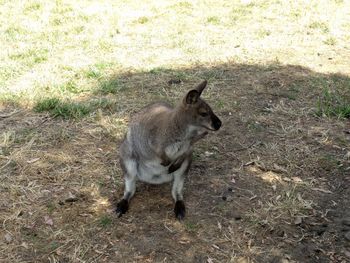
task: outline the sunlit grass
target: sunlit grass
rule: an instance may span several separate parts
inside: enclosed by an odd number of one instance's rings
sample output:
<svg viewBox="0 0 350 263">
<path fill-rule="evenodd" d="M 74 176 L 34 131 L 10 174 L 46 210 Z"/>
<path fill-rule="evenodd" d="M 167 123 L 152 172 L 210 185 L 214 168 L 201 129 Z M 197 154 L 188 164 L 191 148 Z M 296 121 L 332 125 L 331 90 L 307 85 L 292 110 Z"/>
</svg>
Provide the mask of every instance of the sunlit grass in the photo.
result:
<svg viewBox="0 0 350 263">
<path fill-rule="evenodd" d="M 2 1 L 0 23 L 0 44 L 2 48 L 0 55 L 0 101 L 6 101 L 10 97 L 22 105 L 34 105 L 43 97 L 55 97 L 62 101 L 71 100 L 79 100 L 81 96 L 97 94 L 119 94 L 126 89 L 120 82 L 108 80 L 129 71 L 148 71 L 157 75 L 162 68 L 175 69 L 197 65 L 207 65 L 220 64 L 231 60 L 235 63 L 264 64 L 274 61 L 280 61 L 284 64 L 302 65 L 320 72 L 349 72 L 348 57 L 344 56 L 337 57 L 337 64 L 331 63 L 326 56 L 316 56 L 316 52 L 324 54 L 329 48 L 336 49 L 338 55 L 343 52 L 345 42 L 350 39 L 350 19 L 346 12 L 349 7 L 348 1 L 313 1 L 309 2 L 297 1 L 223 1 L 219 3 L 215 1 L 167 1 L 159 2 L 149 0 L 141 4 L 135 0 L 123 1 L 55 1 L 29 0 L 24 4 L 18 1 Z M 209 73 L 204 78 L 216 77 Z M 185 80 L 187 76 L 180 76 L 179 79 Z"/>
</svg>

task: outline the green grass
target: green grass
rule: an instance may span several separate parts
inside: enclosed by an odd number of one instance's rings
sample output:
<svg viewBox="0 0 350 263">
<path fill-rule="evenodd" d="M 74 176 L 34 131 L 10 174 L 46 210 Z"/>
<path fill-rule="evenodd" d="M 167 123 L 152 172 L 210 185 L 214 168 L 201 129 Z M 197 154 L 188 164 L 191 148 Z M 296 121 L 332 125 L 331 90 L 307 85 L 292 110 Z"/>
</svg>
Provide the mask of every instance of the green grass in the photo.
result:
<svg viewBox="0 0 350 263">
<path fill-rule="evenodd" d="M 331 91 L 327 88 L 325 88 L 321 96 L 318 100 L 317 106 L 316 115 L 321 117 L 322 116 L 332 117 L 343 118 L 350 118 L 350 99 L 344 97 L 336 91 L 334 92 Z"/>
<path fill-rule="evenodd" d="M 337 41 L 334 37 L 330 37 L 328 38 L 323 42 L 327 45 L 332 46 L 336 45 Z"/>
<path fill-rule="evenodd" d="M 328 25 L 326 23 L 318 21 L 314 21 L 316 22 L 312 22 L 309 26 L 309 28 L 314 29 L 320 30 L 320 31 L 325 34 L 330 32 Z"/>
<path fill-rule="evenodd" d="M 34 111 L 39 112 L 49 112 L 52 116 L 57 117 L 61 117 L 65 119 L 73 118 L 77 119 L 82 117 L 88 114 L 93 110 L 91 106 L 82 103 L 68 102 L 64 102 L 57 98 L 45 98 L 47 99 L 43 99 L 36 103 L 34 107 Z"/>
<path fill-rule="evenodd" d="M 25 51 L 13 54 L 10 55 L 9 58 L 14 61 L 19 61 L 29 67 L 42 62 L 47 61 L 48 57 L 48 50 L 46 49 L 30 49 Z"/>
<path fill-rule="evenodd" d="M 125 87 L 124 87 L 118 79 L 114 79 L 110 80 L 104 81 L 100 84 L 100 87 L 99 92 L 103 94 L 115 94 L 119 92 L 124 90 Z"/>
<path fill-rule="evenodd" d="M 188 232 L 194 233 L 197 232 L 198 228 L 199 230 L 199 225 L 195 223 L 188 221 L 187 220 L 184 224 L 185 228 Z"/>
<path fill-rule="evenodd" d="M 206 22 L 214 25 L 219 25 L 220 23 L 220 18 L 216 16 L 211 16 L 209 17 L 208 17 L 206 21 L 208 21 Z"/>
<path fill-rule="evenodd" d="M 150 19 L 147 17 L 143 16 L 139 18 L 136 20 L 136 23 L 143 24 L 147 23 L 147 21 L 148 23 Z"/>
<path fill-rule="evenodd" d="M 78 94 L 82 92 L 84 92 L 83 91 L 82 87 L 80 87 L 76 84 L 74 80 L 71 80 L 59 86 L 58 89 L 63 93 L 67 92 L 69 93 Z"/>
<path fill-rule="evenodd" d="M 63 101 L 58 98 L 54 97 L 52 98 L 45 98 L 40 100 L 36 102 L 35 106 L 33 107 L 34 111 L 39 112 L 49 112 L 51 116 L 56 117 L 60 117 L 64 119 L 79 119 L 99 109 L 109 110 L 111 111 L 116 107 L 115 102 L 109 99 L 105 98 L 92 99 L 88 101 L 82 102 L 67 101 Z"/>
<path fill-rule="evenodd" d="M 298 2 L 286 8 L 281 1 L 234 1 L 224 0 L 220 4 L 213 0 L 197 2 L 195 6 L 191 1 L 181 1 L 169 0 L 160 6 L 155 0 L 140 4 L 137 0 L 119 1 L 106 0 L 99 4 L 89 1 L 70 2 L 65 0 L 55 1 L 30 0 L 25 2 L 4 0 L 0 8 L 0 44 L 4 52 L 0 53 L 0 104 L 34 105 L 42 98 L 58 98 L 62 103 L 69 101 L 69 106 L 56 113 L 57 116 L 80 116 L 89 111 L 78 103 L 83 92 L 85 97 L 100 95 L 114 95 L 123 96 L 122 91 L 129 90 L 131 95 L 138 86 L 167 77 L 184 81 L 191 81 L 195 78 L 203 78 L 213 81 L 222 79 L 222 72 L 211 69 L 216 65 L 227 63 L 265 65 L 272 61 L 280 61 L 284 64 L 296 64 L 314 68 L 319 71 L 341 71 L 347 62 L 345 56 L 337 57 L 337 65 L 314 60 L 315 51 L 320 43 L 338 50 L 336 54 L 342 54 L 344 41 L 349 38 L 349 19 L 347 13 L 347 3 L 340 1 L 322 2 L 314 1 L 310 3 Z M 152 74 L 136 83 L 127 83 L 128 79 L 127 74 L 133 74 L 138 72 L 147 72 Z M 199 65 L 206 65 L 208 70 L 201 69 L 197 74 L 188 75 L 185 70 Z M 337 35 L 329 35 L 337 24 Z M 300 19 L 309 15 L 311 16 L 304 24 Z"/>
<path fill-rule="evenodd" d="M 100 226 L 105 227 L 107 227 L 112 224 L 112 220 L 109 216 L 105 215 L 102 215 L 104 216 L 100 217 L 99 222 L 98 222 Z"/>
</svg>

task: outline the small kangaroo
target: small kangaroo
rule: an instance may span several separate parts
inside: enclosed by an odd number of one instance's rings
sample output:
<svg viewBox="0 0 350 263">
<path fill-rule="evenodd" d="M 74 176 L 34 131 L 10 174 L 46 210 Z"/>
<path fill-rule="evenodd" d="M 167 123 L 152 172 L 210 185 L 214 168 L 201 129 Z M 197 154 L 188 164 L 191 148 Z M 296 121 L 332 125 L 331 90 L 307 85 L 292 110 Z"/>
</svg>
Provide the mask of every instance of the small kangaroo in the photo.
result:
<svg viewBox="0 0 350 263">
<path fill-rule="evenodd" d="M 174 212 L 177 219 L 182 220 L 185 216 L 185 205 L 183 199 L 183 190 L 184 180 L 189 170 L 192 159 L 192 150 L 193 144 L 207 135 L 209 131 L 218 131 L 222 124 L 220 119 L 214 114 L 211 108 L 204 100 L 200 98 L 202 92 L 207 85 L 207 81 L 203 81 L 196 88 L 189 91 L 176 107 L 163 102 L 155 103 L 147 106 L 133 117 L 129 125 L 127 133 L 120 147 L 120 163 L 124 174 L 125 186 L 124 195 L 117 205 L 116 212 L 119 217 L 126 213 L 128 209 L 130 200 L 134 195 L 136 187 L 136 181 L 138 180 L 152 184 L 160 184 L 173 181 L 172 192 L 172 196 L 175 202 Z"/>
</svg>

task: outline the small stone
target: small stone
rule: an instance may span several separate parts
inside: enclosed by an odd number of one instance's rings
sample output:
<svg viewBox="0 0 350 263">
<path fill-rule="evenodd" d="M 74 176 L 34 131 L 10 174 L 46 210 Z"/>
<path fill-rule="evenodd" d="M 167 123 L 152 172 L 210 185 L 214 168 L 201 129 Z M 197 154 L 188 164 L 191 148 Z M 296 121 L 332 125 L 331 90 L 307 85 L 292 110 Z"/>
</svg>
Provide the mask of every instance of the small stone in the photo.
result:
<svg viewBox="0 0 350 263">
<path fill-rule="evenodd" d="M 302 222 L 302 218 L 299 216 L 295 218 L 294 223 L 296 225 L 300 225 Z"/>
<path fill-rule="evenodd" d="M 65 202 L 71 202 L 69 203 L 74 202 L 78 201 L 78 198 L 70 192 L 69 193 L 69 194 L 67 198 L 66 197 Z"/>
<path fill-rule="evenodd" d="M 7 243 L 11 243 L 13 239 L 12 240 L 12 236 L 8 233 L 6 233 L 4 237 L 5 237 L 6 244 Z"/>
<path fill-rule="evenodd" d="M 209 151 L 205 151 L 204 155 L 207 157 L 209 157 L 213 155 L 214 155 L 214 153 Z"/>
</svg>

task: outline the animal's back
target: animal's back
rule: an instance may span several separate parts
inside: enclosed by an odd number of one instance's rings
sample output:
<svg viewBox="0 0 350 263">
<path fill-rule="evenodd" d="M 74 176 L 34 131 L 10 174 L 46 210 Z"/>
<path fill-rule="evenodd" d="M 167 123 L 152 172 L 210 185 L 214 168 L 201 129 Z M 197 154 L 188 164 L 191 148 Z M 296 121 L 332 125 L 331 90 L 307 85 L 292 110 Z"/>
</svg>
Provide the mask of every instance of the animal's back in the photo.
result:
<svg viewBox="0 0 350 263">
<path fill-rule="evenodd" d="M 172 112 L 173 108 L 170 104 L 163 102 L 159 102 L 148 105 L 144 108 L 134 116 L 131 120 L 127 134 L 123 144 L 128 144 L 129 151 L 132 151 L 133 155 L 138 156 L 139 159 L 154 159 L 154 149 L 152 146 L 156 147 L 156 146 L 162 138 L 162 128 L 167 120 L 169 115 Z"/>
</svg>

